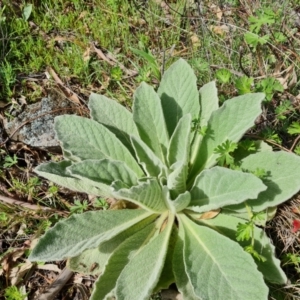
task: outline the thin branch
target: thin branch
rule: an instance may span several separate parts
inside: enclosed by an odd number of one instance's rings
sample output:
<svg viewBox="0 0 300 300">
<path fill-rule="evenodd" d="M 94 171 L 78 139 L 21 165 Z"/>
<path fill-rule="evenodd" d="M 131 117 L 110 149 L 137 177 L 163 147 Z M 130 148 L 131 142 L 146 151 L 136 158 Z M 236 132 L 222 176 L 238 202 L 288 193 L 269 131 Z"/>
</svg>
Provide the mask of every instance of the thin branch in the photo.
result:
<svg viewBox="0 0 300 300">
<path fill-rule="evenodd" d="M 11 205 L 15 205 L 27 208 L 33 210 L 53 211 L 54 211 L 54 209 L 38 205 L 31 204 L 23 201 L 18 200 L 8 197 L 0 195 L 0 201 Z"/>
<path fill-rule="evenodd" d="M 65 268 L 58 276 L 56 279 L 50 286 L 45 293 L 44 293 L 38 297 L 38 300 L 51 300 L 55 299 L 57 295 L 60 291 L 63 288 L 73 275 L 74 273 L 70 270 L 67 268 Z"/>
</svg>

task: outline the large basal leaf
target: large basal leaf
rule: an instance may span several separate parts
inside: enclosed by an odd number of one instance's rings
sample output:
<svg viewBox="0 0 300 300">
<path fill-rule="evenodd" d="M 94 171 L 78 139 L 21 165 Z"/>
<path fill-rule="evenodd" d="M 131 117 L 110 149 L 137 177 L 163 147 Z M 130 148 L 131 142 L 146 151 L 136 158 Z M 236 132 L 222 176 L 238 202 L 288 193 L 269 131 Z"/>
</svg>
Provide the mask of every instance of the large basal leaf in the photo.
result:
<svg viewBox="0 0 300 300">
<path fill-rule="evenodd" d="M 190 140 L 191 119 L 191 115 L 187 114 L 182 117 L 179 121 L 170 140 L 170 143 L 168 149 L 168 164 L 170 167 L 175 163 L 179 161 L 183 161 L 187 164 L 188 163 L 187 159 L 188 159 Z"/>
<path fill-rule="evenodd" d="M 168 289 L 171 284 L 175 282 L 175 280 L 173 272 L 173 255 L 175 246 L 178 236 L 178 231 L 177 227 L 173 226 L 170 238 L 169 240 L 167 253 L 162 271 L 158 282 L 156 286 L 153 291 L 158 292 L 163 289 Z"/>
<path fill-rule="evenodd" d="M 206 126 L 209 120 L 212 113 L 219 108 L 219 103 L 218 92 L 216 87 L 216 83 L 217 82 L 213 81 L 202 86 L 199 91 L 200 95 L 200 126 Z"/>
<path fill-rule="evenodd" d="M 255 226 L 254 229 L 254 249 L 261 255 L 266 258 L 265 262 L 255 259 L 258 269 L 264 276 L 265 280 L 277 284 L 285 284 L 287 281 L 286 275 L 282 270 L 280 266 L 280 262 L 275 256 L 275 247 L 271 243 L 265 232 L 261 229 Z M 216 217 L 212 219 L 206 220 L 199 220 L 200 223 L 203 223 L 212 228 L 218 232 L 226 236 L 232 240 L 238 243 L 243 247 L 248 246 L 251 241 L 236 241 L 236 233 L 237 227 L 239 223 L 245 223 L 245 220 L 231 216 L 228 216 L 221 213 Z"/>
<path fill-rule="evenodd" d="M 132 145 L 133 145 L 138 161 L 143 168 L 148 177 L 157 177 L 166 176 L 167 172 L 167 168 L 166 167 L 163 163 L 153 152 L 148 146 L 146 143 L 145 143 L 140 139 L 134 136 L 131 136 Z"/>
<path fill-rule="evenodd" d="M 212 113 L 210 120 L 209 120 L 207 129 L 196 156 L 192 162 L 193 165 L 189 177 L 189 181 L 192 182 L 202 169 L 211 167 L 216 164 L 216 158 L 219 156 L 213 152 L 216 148 L 227 140 L 233 142 L 237 142 L 249 128 L 253 126 L 255 120 L 261 112 L 261 103 L 265 96 L 263 93 L 256 93 L 252 94 L 248 94 L 236 97 L 225 102 L 222 107 Z"/>
<path fill-rule="evenodd" d="M 173 132 L 182 116 L 186 114 L 191 114 L 193 119 L 198 117 L 200 109 L 199 98 L 196 82 L 196 77 L 191 67 L 183 59 L 179 59 L 178 61 L 171 65 L 167 71 L 163 75 L 158 91 L 161 100 L 164 116 L 170 138 L 172 136 Z"/>
<path fill-rule="evenodd" d="M 167 252 L 169 239 L 173 225 L 174 217 L 173 215 L 169 215 L 168 223 L 162 232 L 161 232 L 140 250 L 133 257 L 121 273 L 116 286 L 116 291 L 117 299 L 128 300 L 147 300 L 150 296 L 158 281 L 163 268 Z"/>
<path fill-rule="evenodd" d="M 199 300 L 200 298 L 195 295 L 193 287 L 186 272 L 186 269 L 184 261 L 184 243 L 183 241 L 184 237 L 184 233 L 183 228 L 181 225 L 179 228 L 179 235 L 176 242 L 174 251 L 173 256 L 173 271 L 176 285 L 183 298 L 183 299 L 194 300 Z"/>
<path fill-rule="evenodd" d="M 89 106 L 91 113 L 91 117 L 96 121 L 102 124 L 106 127 L 117 136 L 120 141 L 129 149 L 131 149 L 131 145 L 129 136 L 134 135 L 139 136 L 138 131 L 136 125 L 133 120 L 133 116 L 131 112 L 123 106 L 116 101 L 108 98 L 102 95 L 91 93 L 89 100 Z"/>
<path fill-rule="evenodd" d="M 199 130 L 204 128 L 207 124 L 213 111 L 217 110 L 219 107 L 219 102 L 217 90 L 215 81 L 213 81 L 208 83 L 201 87 L 199 91 L 200 95 L 200 106 L 199 125 L 198 123 L 199 128 L 195 128 L 194 136 L 192 146 L 191 157 L 190 162 L 193 164 L 195 158 L 199 150 L 203 136 L 199 132 Z"/>
<path fill-rule="evenodd" d="M 171 138 L 170 143 L 168 150 L 168 163 L 171 171 L 168 177 L 168 187 L 171 191 L 175 191 L 175 194 L 179 194 L 185 192 L 186 188 L 186 183 L 188 168 L 188 159 L 190 144 L 191 115 L 187 114 L 182 117 L 178 123 Z"/>
<path fill-rule="evenodd" d="M 188 209 L 198 212 L 203 212 L 220 208 L 227 205 L 240 203 L 248 199 L 256 198 L 258 194 L 267 188 L 258 177 L 252 174 L 232 170 L 220 167 L 213 167 L 213 168 L 202 171 L 196 178 L 193 188 L 191 190 L 191 201 Z"/>
<path fill-rule="evenodd" d="M 129 189 L 121 189 L 113 193 L 114 196 L 119 199 L 124 199 L 130 201 L 147 210 L 154 213 L 158 213 L 166 211 L 167 209 L 161 187 L 158 182 L 154 177 L 153 179 L 148 179 L 144 182 L 140 182 L 137 186 L 134 186 Z"/>
<path fill-rule="evenodd" d="M 100 183 L 100 189 L 102 184 L 111 185 L 114 181 L 119 180 L 126 184 L 129 188 L 130 187 L 137 184 L 137 177 L 135 173 L 130 169 L 127 166 L 124 162 L 118 161 L 114 161 L 106 159 L 100 160 L 87 160 L 74 164 L 67 169 L 73 176 L 83 180 L 87 180 L 93 185 L 97 186 L 97 183 Z"/>
<path fill-rule="evenodd" d="M 32 261 L 41 261 L 62 260 L 62 259 L 75 256 L 87 249 L 99 247 L 100 243 L 112 238 L 129 227 L 150 216 L 152 214 L 142 209 L 137 209 L 133 210 L 119 210 L 97 211 L 87 212 L 82 214 L 74 215 L 67 219 L 59 222 L 52 228 L 48 230 L 35 247 L 30 255 L 29 259 Z"/>
<path fill-rule="evenodd" d="M 262 180 L 268 189 L 258 195 L 257 199 L 246 202 L 255 212 L 261 211 L 269 207 L 277 206 L 290 198 L 300 190 L 300 157 L 293 154 L 281 151 L 279 152 L 273 152 L 265 151 L 251 155 L 242 160 L 241 167 L 246 170 L 254 172 L 257 168 L 264 169 L 266 173 L 266 178 Z M 234 206 L 230 208 L 234 210 Z"/>
<path fill-rule="evenodd" d="M 165 160 L 166 152 L 169 139 L 164 118 L 162 109 L 160 99 L 158 95 L 152 87 L 143 82 L 139 87 L 134 94 L 133 113 L 133 118 L 138 128 L 141 138 L 164 163 Z"/>
<path fill-rule="evenodd" d="M 74 178 L 67 172 L 67 168 L 72 165 L 70 161 L 62 161 L 57 163 L 53 162 L 42 164 L 34 169 L 35 173 L 59 185 L 67 188 L 74 191 L 82 192 L 97 196 L 106 196 L 111 197 L 111 190 L 109 186 L 102 184 L 101 187 L 98 185 L 101 189 L 100 189 L 93 185 L 84 178 L 82 179 Z"/>
<path fill-rule="evenodd" d="M 62 116 L 55 117 L 55 130 L 59 139 L 62 143 L 62 147 L 74 156 L 78 157 L 82 160 L 93 159 L 99 160 L 102 159 L 119 160 L 125 162 L 129 168 L 130 168 L 139 176 L 143 176 L 143 172 L 129 151 L 118 139 L 115 135 L 104 126 L 93 120 L 73 115 L 66 115 Z"/>
<path fill-rule="evenodd" d="M 186 189 L 186 180 L 188 172 L 188 166 L 181 161 L 174 164 L 173 163 L 172 169 L 167 178 L 167 186 L 171 193 L 171 198 L 174 199 L 181 193 L 183 193 Z"/>
<path fill-rule="evenodd" d="M 184 227 L 184 260 L 187 273 L 196 295 L 202 299 L 209 299 L 254 300 L 266 300 L 268 297 L 268 289 L 264 282 L 262 274 L 257 269 L 257 267 L 252 258 L 249 254 L 245 253 L 239 245 L 213 230 L 204 226 L 200 226 L 196 224 L 183 214 L 179 214 L 180 225 Z"/>
<path fill-rule="evenodd" d="M 123 231 L 117 235 L 113 238 L 105 242 L 101 243 L 99 247 L 91 249 L 87 249 L 77 256 L 70 258 L 67 262 L 67 266 L 72 270 L 80 273 L 87 274 L 91 274 L 95 275 L 103 273 L 106 264 L 108 260 L 114 252 L 125 240 L 133 235 L 151 223 L 156 224 L 152 221 L 154 221 L 156 217 L 155 215 L 151 215 L 151 216 L 143 220 Z"/>
<path fill-rule="evenodd" d="M 152 223 L 137 232 L 126 239 L 124 238 L 122 243 L 118 246 L 110 257 L 105 267 L 104 272 L 98 279 L 95 283 L 95 288 L 91 297 L 91 300 L 104 300 L 107 294 L 109 294 L 115 287 L 118 278 L 120 274 L 125 267 L 130 261 L 131 257 L 134 256 L 134 253 L 141 250 L 150 239 L 155 232 L 155 223 Z"/>
</svg>

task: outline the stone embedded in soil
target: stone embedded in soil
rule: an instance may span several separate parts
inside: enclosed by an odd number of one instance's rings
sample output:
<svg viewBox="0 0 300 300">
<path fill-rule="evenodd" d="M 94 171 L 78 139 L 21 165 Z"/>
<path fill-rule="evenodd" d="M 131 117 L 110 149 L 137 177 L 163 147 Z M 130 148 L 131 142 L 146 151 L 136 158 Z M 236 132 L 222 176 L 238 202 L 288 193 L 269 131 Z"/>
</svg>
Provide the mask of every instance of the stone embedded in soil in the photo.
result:
<svg viewBox="0 0 300 300">
<path fill-rule="evenodd" d="M 55 136 L 54 127 L 54 120 L 55 116 L 65 114 L 72 112 L 72 107 L 74 106 L 69 100 L 54 96 L 50 96 L 47 98 L 43 98 L 39 103 L 35 103 L 27 106 L 26 109 L 10 122 L 4 121 L 4 128 L 9 136 L 13 134 L 15 130 L 22 126 L 16 133 L 11 137 L 12 140 L 24 143 L 32 147 L 38 147 L 46 150 L 57 151 L 60 149 L 59 143 Z M 27 123 L 23 126 L 21 125 L 25 123 Z"/>
</svg>

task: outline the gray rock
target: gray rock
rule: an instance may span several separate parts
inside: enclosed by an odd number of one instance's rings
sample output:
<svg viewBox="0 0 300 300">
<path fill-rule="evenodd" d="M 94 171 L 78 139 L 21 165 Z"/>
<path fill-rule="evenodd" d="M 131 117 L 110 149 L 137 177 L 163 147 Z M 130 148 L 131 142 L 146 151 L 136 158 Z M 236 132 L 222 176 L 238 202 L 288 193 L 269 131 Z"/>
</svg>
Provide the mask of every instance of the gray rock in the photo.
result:
<svg viewBox="0 0 300 300">
<path fill-rule="evenodd" d="M 4 121 L 4 128 L 9 136 L 13 134 L 15 130 L 21 127 L 11 138 L 12 140 L 24 143 L 32 147 L 36 147 L 54 151 L 58 151 L 60 148 L 58 140 L 55 139 L 54 124 L 54 120 L 55 116 L 65 114 L 70 114 L 72 106 L 74 107 L 70 101 L 66 99 L 61 99 L 61 97 L 52 97 L 44 98 L 38 103 L 35 103 L 27 106 L 25 110 L 14 119 L 13 121 L 9 122 Z M 26 124 L 22 126 L 25 122 Z"/>
</svg>

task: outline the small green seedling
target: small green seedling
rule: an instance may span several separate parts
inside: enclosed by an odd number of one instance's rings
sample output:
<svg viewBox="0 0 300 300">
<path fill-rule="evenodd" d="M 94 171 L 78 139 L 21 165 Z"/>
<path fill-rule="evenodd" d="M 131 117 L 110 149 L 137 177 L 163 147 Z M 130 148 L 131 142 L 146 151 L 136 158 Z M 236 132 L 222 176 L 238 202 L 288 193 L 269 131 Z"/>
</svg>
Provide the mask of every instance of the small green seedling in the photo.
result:
<svg viewBox="0 0 300 300">
<path fill-rule="evenodd" d="M 14 157 L 8 156 L 10 155 L 5 156 L 3 166 L 5 168 L 9 168 L 17 164 L 18 163 L 18 159 L 15 153 L 13 156 Z"/>
<path fill-rule="evenodd" d="M 23 300 L 27 298 L 27 297 L 26 293 L 25 295 L 20 291 L 19 290 L 16 286 L 11 286 L 7 288 L 6 287 L 4 294 L 5 300 Z"/>
<path fill-rule="evenodd" d="M 294 122 L 289 126 L 288 131 L 288 133 L 292 135 L 299 134 L 300 134 L 300 123 L 298 122 Z"/>
<path fill-rule="evenodd" d="M 264 8 L 264 9 L 258 11 L 257 16 L 258 17 L 252 16 L 249 17 L 250 27 L 250 31 L 255 33 L 259 33 L 263 25 L 269 25 L 275 23 L 276 17 L 276 15 L 272 9 L 268 8 Z"/>
<path fill-rule="evenodd" d="M 269 40 L 269 35 L 259 36 L 258 34 L 250 32 L 246 33 L 244 35 L 245 40 L 249 46 L 255 49 L 256 49 L 258 45 L 262 45 L 266 44 Z"/>
<path fill-rule="evenodd" d="M 109 208 L 109 204 L 107 202 L 104 198 L 98 198 L 94 201 L 93 206 L 97 208 L 102 208 L 103 210 L 107 210 Z"/>
<path fill-rule="evenodd" d="M 41 238 L 29 257 L 30 261 L 53 261 L 67 259 L 69 268 L 82 273 L 99 275 L 91 299 L 98 300 L 113 296 L 117 299 L 144 300 L 149 299 L 150 295 L 175 283 L 184 299 L 196 299 L 267 300 L 269 292 L 267 283 L 285 284 L 287 279 L 275 254 L 274 247 L 262 228 L 256 225 L 263 225 L 271 216 L 271 211 L 300 190 L 300 158 L 293 154 L 281 151 L 275 152 L 263 143 L 249 144 L 244 150 L 236 145 L 261 113 L 261 105 L 266 96 L 262 93 L 250 93 L 227 100 L 220 108 L 215 82 L 207 83 L 198 92 L 195 73 L 184 60 L 180 59 L 165 72 L 157 91 L 145 83 L 141 84 L 134 94 L 132 113 L 116 102 L 102 95 L 91 94 L 89 104 L 92 119 L 71 115 L 60 116 L 55 118 L 55 129 L 62 146 L 65 160 L 40 165 L 34 170 L 40 175 L 58 184 L 79 192 L 84 192 L 100 197 L 112 197 L 128 205 L 123 209 L 114 209 L 91 211 L 73 215 L 67 219 L 60 221 Z M 240 159 L 233 156 L 238 149 Z M 198 128 L 206 128 L 205 132 L 200 133 Z M 234 161 L 234 169 L 228 169 Z"/>
<path fill-rule="evenodd" d="M 275 92 L 283 92 L 283 87 L 280 82 L 276 79 L 272 77 L 268 77 L 258 82 L 255 87 L 257 92 L 264 92 L 266 95 L 266 99 L 267 101 L 271 101 Z"/>
<path fill-rule="evenodd" d="M 79 200 L 75 200 L 73 205 L 69 208 L 71 213 L 73 214 L 76 213 L 80 213 L 78 214 L 82 213 L 87 210 L 88 206 L 88 204 L 87 200 L 85 200 L 82 202 Z"/>
<path fill-rule="evenodd" d="M 225 69 L 220 69 L 216 71 L 216 77 L 221 83 L 225 84 L 229 82 L 231 78 L 231 72 L 229 70 Z"/>
<path fill-rule="evenodd" d="M 238 91 L 239 94 L 241 95 L 246 94 L 251 92 L 251 88 L 254 80 L 252 77 L 243 76 L 235 80 L 235 86 Z"/>
</svg>

